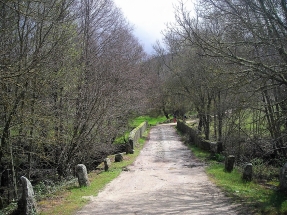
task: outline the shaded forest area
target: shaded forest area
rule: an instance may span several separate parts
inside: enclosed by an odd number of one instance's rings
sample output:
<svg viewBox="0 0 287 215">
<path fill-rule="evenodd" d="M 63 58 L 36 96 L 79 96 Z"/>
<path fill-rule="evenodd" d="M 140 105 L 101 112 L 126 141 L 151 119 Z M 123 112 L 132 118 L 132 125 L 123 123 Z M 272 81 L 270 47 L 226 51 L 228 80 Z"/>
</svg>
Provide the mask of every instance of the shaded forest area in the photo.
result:
<svg viewBox="0 0 287 215">
<path fill-rule="evenodd" d="M 122 135 L 129 129 L 128 124 L 130 117 L 141 112 L 144 108 L 146 103 L 146 89 L 150 83 L 147 70 L 144 63 L 147 57 L 141 45 L 133 35 L 133 30 L 121 12 L 114 4 L 112 0 L 50 0 L 38 1 L 2 0 L 0 4 L 0 131 L 0 198 L 2 207 L 14 199 L 18 199 L 19 181 L 20 176 L 26 176 L 34 184 L 44 179 L 48 181 L 60 180 L 73 174 L 74 166 L 79 163 L 84 163 L 89 170 L 94 169 L 107 155 L 119 150 L 121 146 L 113 145 L 114 140 Z"/>
<path fill-rule="evenodd" d="M 283 166 L 287 157 L 287 45 L 287 1 L 275 0 L 200 0 L 195 7 L 195 13 L 187 9 L 184 1 L 180 1 L 175 10 L 176 22 L 167 26 L 164 32 L 164 44 L 157 43 L 154 47 L 157 53 L 155 60 L 157 67 L 158 91 L 157 97 L 153 102 L 164 111 L 169 110 L 177 111 L 181 117 L 188 111 L 194 110 L 188 114 L 196 114 L 199 119 L 197 127 L 206 140 L 223 142 L 226 149 L 226 153 L 235 155 L 238 162 L 251 162 L 255 159 L 264 165 L 272 164 L 276 166 Z"/>
</svg>

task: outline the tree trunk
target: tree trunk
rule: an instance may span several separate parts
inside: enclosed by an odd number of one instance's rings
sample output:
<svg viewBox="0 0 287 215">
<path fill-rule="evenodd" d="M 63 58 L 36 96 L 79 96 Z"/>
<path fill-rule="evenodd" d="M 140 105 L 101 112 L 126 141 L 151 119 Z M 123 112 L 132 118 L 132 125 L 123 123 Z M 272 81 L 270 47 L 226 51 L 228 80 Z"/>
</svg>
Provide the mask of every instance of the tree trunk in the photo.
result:
<svg viewBox="0 0 287 215">
<path fill-rule="evenodd" d="M 11 164 L 12 178 L 13 194 L 15 199 L 18 199 L 17 181 L 15 170 L 14 162 L 13 151 L 12 145 L 10 142 L 10 154 Z"/>
</svg>

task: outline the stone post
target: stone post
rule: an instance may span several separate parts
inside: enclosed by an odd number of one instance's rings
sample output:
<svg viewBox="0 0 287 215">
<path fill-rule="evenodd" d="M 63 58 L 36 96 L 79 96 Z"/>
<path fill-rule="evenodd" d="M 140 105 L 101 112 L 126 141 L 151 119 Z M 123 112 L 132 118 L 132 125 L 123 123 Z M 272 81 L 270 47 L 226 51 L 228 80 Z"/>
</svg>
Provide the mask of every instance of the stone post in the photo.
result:
<svg viewBox="0 0 287 215">
<path fill-rule="evenodd" d="M 133 154 L 134 153 L 135 139 L 133 138 L 134 139 L 129 139 L 129 142 L 127 143 L 129 143 L 131 148 L 130 149 L 129 154 Z"/>
<path fill-rule="evenodd" d="M 109 158 L 105 158 L 104 161 L 104 170 L 107 171 L 108 171 L 109 168 L 111 164 L 111 162 Z"/>
<path fill-rule="evenodd" d="M 121 153 L 117 154 L 115 156 L 115 162 L 121 162 L 123 159 L 123 157 Z"/>
<path fill-rule="evenodd" d="M 250 181 L 252 180 L 253 170 L 252 165 L 253 164 L 250 163 L 246 164 L 246 165 L 244 169 L 243 176 L 244 177 L 242 177 L 244 181 Z"/>
<path fill-rule="evenodd" d="M 221 142 L 217 142 L 217 153 L 220 154 L 223 152 L 224 148 L 223 147 L 223 143 Z"/>
<path fill-rule="evenodd" d="M 88 177 L 86 166 L 83 164 L 78 164 L 76 167 L 76 174 L 78 178 L 78 182 L 80 187 L 87 186 L 91 185 L 90 184 Z"/>
<path fill-rule="evenodd" d="M 2 197 L 0 195 L 0 209 L 1 211 L 4 207 L 4 205 Z"/>
<path fill-rule="evenodd" d="M 22 184 L 22 196 L 20 200 L 18 201 L 18 205 L 17 214 L 22 215 L 30 215 L 37 214 L 37 209 L 36 200 L 35 200 L 33 188 L 30 182 L 26 177 L 22 176 L 20 179 Z"/>
<path fill-rule="evenodd" d="M 225 171 L 228 172 L 232 172 L 234 167 L 235 160 L 235 156 L 231 155 L 229 155 L 225 160 Z"/>
<path fill-rule="evenodd" d="M 126 142 L 126 154 L 133 154 L 134 153 L 133 148 L 133 140 L 131 139 L 130 138 L 127 144 Z"/>
<path fill-rule="evenodd" d="M 209 143 L 210 145 L 210 150 L 211 154 L 215 155 L 217 152 L 217 143 L 215 142 L 211 142 Z"/>
<path fill-rule="evenodd" d="M 287 191 L 287 163 L 285 163 L 283 167 L 281 169 L 279 177 L 279 186 L 280 190 L 285 191 Z"/>
</svg>

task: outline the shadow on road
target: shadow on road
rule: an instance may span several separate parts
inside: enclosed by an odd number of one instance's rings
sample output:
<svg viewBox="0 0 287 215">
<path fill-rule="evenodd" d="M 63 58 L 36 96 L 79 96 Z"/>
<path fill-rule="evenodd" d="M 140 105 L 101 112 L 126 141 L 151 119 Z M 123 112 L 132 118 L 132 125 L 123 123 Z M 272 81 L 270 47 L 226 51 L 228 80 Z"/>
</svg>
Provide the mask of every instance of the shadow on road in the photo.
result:
<svg viewBox="0 0 287 215">
<path fill-rule="evenodd" d="M 93 201 L 76 214 L 81 215 L 88 215 L 97 214 L 106 215 L 141 214 L 208 214 L 212 215 L 233 214 L 252 214 L 244 209 L 239 204 L 232 204 L 230 200 L 214 185 L 209 181 L 204 169 L 204 164 L 195 159 L 191 153 L 184 144 L 180 141 L 180 137 L 176 133 L 174 127 L 168 124 L 162 124 L 151 129 L 149 139 L 136 161 L 129 167 L 131 171 L 127 172 L 122 172 L 120 176 L 109 184 Z"/>
</svg>

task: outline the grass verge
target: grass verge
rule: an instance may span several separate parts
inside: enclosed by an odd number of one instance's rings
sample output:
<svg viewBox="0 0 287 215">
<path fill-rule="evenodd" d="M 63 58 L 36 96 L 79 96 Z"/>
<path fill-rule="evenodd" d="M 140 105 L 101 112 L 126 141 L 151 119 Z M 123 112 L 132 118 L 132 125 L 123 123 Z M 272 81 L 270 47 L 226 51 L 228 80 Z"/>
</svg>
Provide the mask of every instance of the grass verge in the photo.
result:
<svg viewBox="0 0 287 215">
<path fill-rule="evenodd" d="M 136 127 L 142 123 L 142 122 L 147 121 L 148 121 L 148 124 L 152 126 L 157 125 L 155 124 L 161 123 L 166 121 L 166 117 L 165 116 L 161 116 L 156 118 L 148 116 L 142 116 L 138 117 L 134 119 L 130 122 L 130 126 L 132 127 Z"/>
<path fill-rule="evenodd" d="M 113 162 L 108 172 L 91 172 L 89 175 L 89 179 L 92 184 L 88 187 L 81 188 L 76 185 L 70 187 L 66 187 L 60 191 L 57 192 L 52 196 L 37 203 L 40 209 L 40 215 L 69 215 L 74 213 L 86 204 L 88 203 L 90 197 L 96 196 L 105 186 L 107 184 L 117 177 L 121 173 L 123 168 L 133 163 L 136 158 L 139 154 L 145 142 L 148 131 L 147 131 L 142 139 L 141 138 L 135 149 L 134 154 L 124 155 L 124 161 L 117 163 Z M 110 156 L 112 162 L 115 156 Z"/>
<path fill-rule="evenodd" d="M 121 173 L 123 168 L 133 163 L 136 158 L 139 154 L 145 143 L 149 130 L 149 128 L 145 133 L 143 137 L 139 141 L 135 148 L 134 154 L 124 155 L 124 159 L 123 162 L 115 163 L 114 160 L 114 156 L 109 156 L 112 162 L 112 166 L 110 167 L 109 171 L 105 172 L 104 171 L 98 172 L 94 171 L 89 174 L 89 179 L 92 184 L 88 187 L 80 188 L 77 183 L 72 186 L 67 186 L 44 199 L 38 202 L 38 204 L 40 211 L 40 215 L 67 215 L 74 214 L 78 210 L 88 203 L 90 197 L 96 196 L 105 186 L 107 184 L 117 177 Z M 131 125 L 136 127 L 145 121 L 148 121 L 149 125 L 155 125 L 166 120 L 165 117 L 152 118 L 147 116 L 142 116 L 135 119 L 131 124 Z M 99 167 L 101 167 L 102 163 Z"/>
<path fill-rule="evenodd" d="M 268 215 L 287 214 L 287 195 L 277 190 L 278 181 L 268 181 L 263 183 L 259 183 L 255 181 L 250 182 L 246 182 L 242 180 L 242 173 L 236 168 L 230 173 L 224 172 L 224 164 L 210 159 L 210 154 L 200 149 L 195 146 L 190 146 L 191 149 L 195 156 L 208 164 L 206 171 L 210 179 L 228 195 L 232 197 L 236 201 L 242 203 L 243 206 L 250 208 L 250 214 L 266 214 Z"/>
<path fill-rule="evenodd" d="M 165 116 L 153 117 L 148 116 L 144 115 L 146 116 L 140 116 L 136 118 L 135 118 L 129 122 L 129 127 L 131 128 L 135 128 L 141 124 L 143 122 L 147 121 L 150 126 L 154 126 L 158 124 L 158 123 L 162 123 L 166 121 L 167 120 Z M 116 144 L 120 144 L 124 142 L 125 142 L 126 139 L 127 141 L 130 133 L 130 131 L 126 131 L 123 135 L 117 138 L 116 138 L 115 142 Z"/>
</svg>

